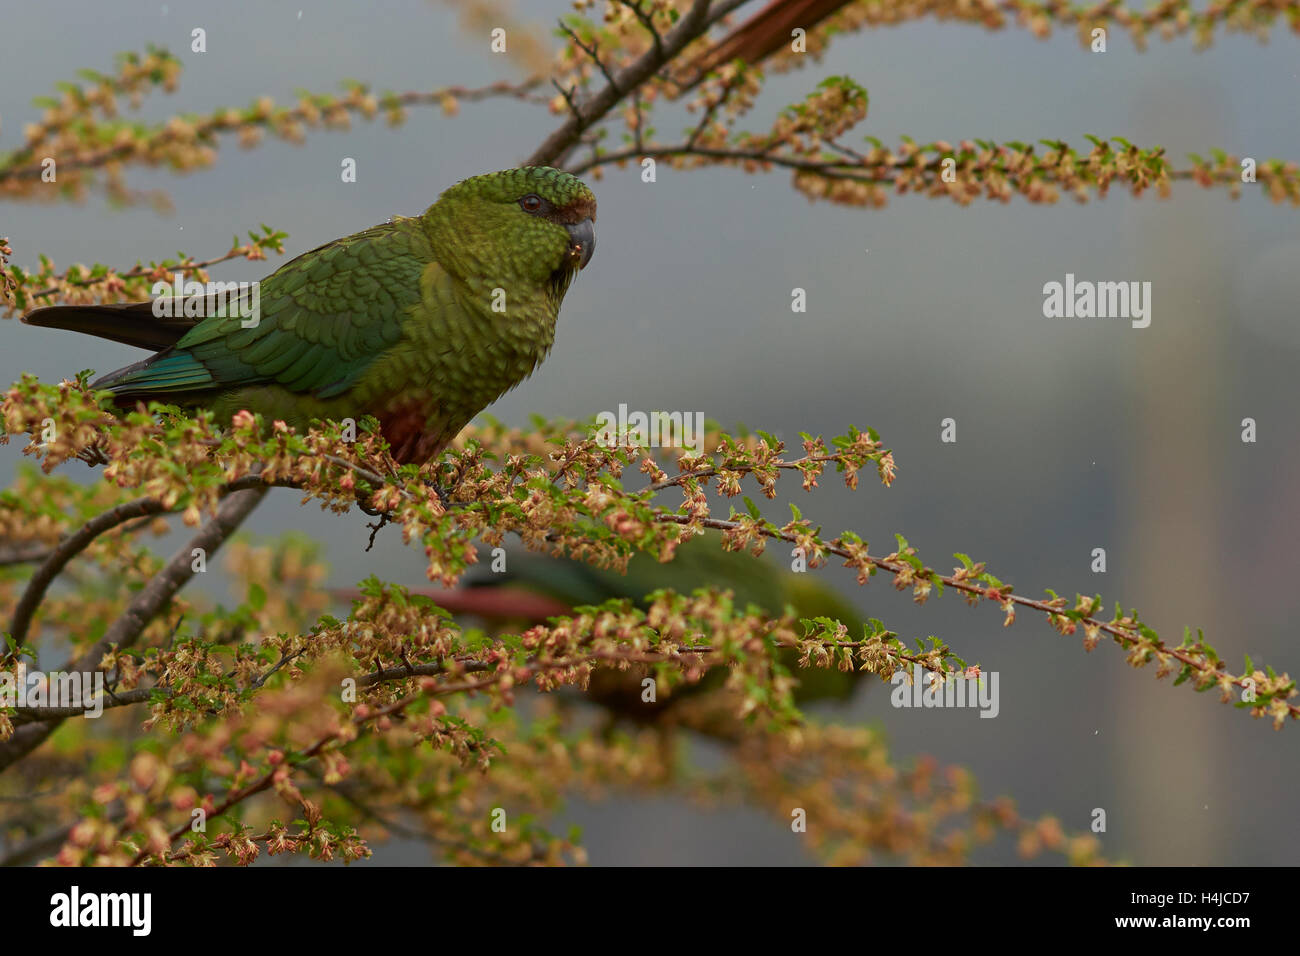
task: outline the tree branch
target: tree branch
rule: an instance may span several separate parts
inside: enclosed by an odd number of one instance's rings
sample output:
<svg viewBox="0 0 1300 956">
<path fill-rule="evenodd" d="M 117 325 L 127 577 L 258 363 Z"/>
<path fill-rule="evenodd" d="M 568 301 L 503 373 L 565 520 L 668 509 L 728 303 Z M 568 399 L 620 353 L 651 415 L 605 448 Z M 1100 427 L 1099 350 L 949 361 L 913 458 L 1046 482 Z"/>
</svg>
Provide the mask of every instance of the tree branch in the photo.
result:
<svg viewBox="0 0 1300 956">
<path fill-rule="evenodd" d="M 194 576 L 192 549 L 201 548 L 209 554 L 215 553 L 262 499 L 268 489 L 266 485 L 232 493 L 223 502 L 217 512 L 191 541 L 178 550 L 159 573 L 137 594 L 121 617 L 116 620 L 101 639 L 63 670 L 70 671 L 100 671 L 104 655 L 115 646 L 121 648 L 133 645 L 150 621 L 162 611 L 176 594 Z M 60 724 L 61 719 L 30 724 L 17 729 L 8 741 L 0 742 L 0 773 L 20 760 L 46 740 Z"/>
<path fill-rule="evenodd" d="M 905 561 L 893 561 L 859 552 L 855 555 L 848 549 L 832 542 L 817 542 L 828 552 L 846 559 L 846 566 L 859 567 L 866 563 L 895 577 L 896 581 L 913 581 L 940 582 L 977 599 L 983 598 L 997 602 L 1010 614 L 1007 623 L 1014 619 L 1010 606 L 1020 606 L 1046 614 L 1053 623 L 1061 618 L 1064 602 L 1033 599 L 1013 593 L 1008 586 L 992 588 L 952 575 L 940 574 L 927 567 L 919 571 Z M 1198 646 L 1172 647 L 1161 640 L 1143 635 L 1137 628 L 1106 621 L 1088 614 L 1080 617 L 1077 623 L 1112 637 L 1121 647 L 1132 652 L 1141 650 L 1141 644 L 1149 645 L 1150 651 L 1141 657 L 1164 655 L 1176 660 L 1212 683 L 1227 683 L 1243 690 L 1255 690 L 1247 682 L 1251 675 L 1233 676 L 1213 669 Z M 751 532 L 766 538 L 783 541 L 802 547 L 804 543 L 796 535 L 769 528 L 748 527 L 732 520 L 664 513 L 655 516 L 656 521 L 709 528 L 714 530 Z M 1276 702 L 1291 719 L 1300 719 L 1300 706 L 1279 698 Z"/>
<path fill-rule="evenodd" d="M 604 118 L 630 90 L 637 88 L 671 60 L 684 48 L 707 30 L 710 22 L 710 0 L 695 0 L 690 9 L 663 39 L 626 67 L 613 75 L 613 79 L 595 95 L 580 106 L 566 122 L 549 136 L 525 161 L 525 165 L 561 165 L 584 132 Z M 714 18 L 740 5 L 746 0 L 722 0 L 713 13 Z"/>
<path fill-rule="evenodd" d="M 13 644 L 18 645 L 25 641 L 33 617 L 52 582 L 68 563 L 101 535 L 115 527 L 139 517 L 156 515 L 170 510 L 156 498 L 144 497 L 122 504 L 90 520 L 76 532 L 63 540 L 49 555 L 32 576 L 14 612 L 10 627 Z"/>
<path fill-rule="evenodd" d="M 218 134 L 241 133 L 246 130 L 283 129 L 294 124 L 313 123 L 324 110 L 312 103 L 277 110 L 267 101 L 266 105 L 259 104 L 252 115 L 242 115 L 239 111 L 220 109 L 207 116 L 181 125 L 167 124 L 160 126 L 141 138 L 131 137 L 128 141 L 86 150 L 59 160 L 59 171 L 92 169 L 116 162 L 143 162 L 158 165 L 167 149 L 215 139 Z M 391 112 L 415 105 L 440 104 L 450 101 L 474 101 L 504 96 L 531 102 L 541 79 L 531 78 L 519 83 L 498 82 L 477 88 L 454 85 L 428 91 L 414 91 L 374 98 L 356 89 L 333 100 L 332 109 L 347 114 L 371 115 L 381 109 Z M 0 185 L 18 181 L 39 180 L 45 168 L 36 160 L 40 148 L 50 145 L 38 140 L 0 158 Z"/>
</svg>

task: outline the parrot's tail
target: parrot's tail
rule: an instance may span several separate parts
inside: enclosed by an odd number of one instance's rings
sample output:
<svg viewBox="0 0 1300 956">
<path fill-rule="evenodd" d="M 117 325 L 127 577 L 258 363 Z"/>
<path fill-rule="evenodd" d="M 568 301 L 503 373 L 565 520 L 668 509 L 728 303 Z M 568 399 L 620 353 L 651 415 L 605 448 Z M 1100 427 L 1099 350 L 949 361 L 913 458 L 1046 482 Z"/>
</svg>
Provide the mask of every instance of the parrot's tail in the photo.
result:
<svg viewBox="0 0 1300 956">
<path fill-rule="evenodd" d="M 171 347 L 201 319 L 193 316 L 158 316 L 154 314 L 153 302 L 147 302 L 97 305 L 53 306 L 37 309 L 21 318 L 24 323 L 34 326 L 69 330 L 96 336 L 136 347 L 157 351 Z"/>
</svg>

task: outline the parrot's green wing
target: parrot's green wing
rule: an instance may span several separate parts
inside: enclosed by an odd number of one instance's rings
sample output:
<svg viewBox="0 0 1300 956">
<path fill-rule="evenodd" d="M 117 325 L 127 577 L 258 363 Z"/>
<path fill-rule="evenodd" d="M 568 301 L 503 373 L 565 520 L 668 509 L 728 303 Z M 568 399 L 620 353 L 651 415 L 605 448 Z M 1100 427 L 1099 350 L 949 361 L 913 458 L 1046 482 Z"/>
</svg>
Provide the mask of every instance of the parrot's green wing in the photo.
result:
<svg viewBox="0 0 1300 956">
<path fill-rule="evenodd" d="M 383 351 L 400 341 L 404 318 L 420 300 L 420 275 L 432 257 L 426 241 L 411 220 L 398 220 L 320 246 L 288 262 L 260 284 L 257 324 L 245 329 L 241 315 L 208 315 L 171 348 L 152 358 L 105 377 L 97 385 L 128 397 L 211 391 L 261 384 L 276 384 L 292 392 L 330 399 L 347 391 Z"/>
</svg>

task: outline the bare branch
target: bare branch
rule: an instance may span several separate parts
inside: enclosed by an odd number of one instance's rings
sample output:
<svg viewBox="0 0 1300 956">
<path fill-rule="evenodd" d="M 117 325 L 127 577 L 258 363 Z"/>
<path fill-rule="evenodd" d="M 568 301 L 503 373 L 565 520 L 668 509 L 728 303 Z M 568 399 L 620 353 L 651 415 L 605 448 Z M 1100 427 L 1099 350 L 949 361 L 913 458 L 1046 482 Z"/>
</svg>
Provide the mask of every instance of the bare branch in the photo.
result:
<svg viewBox="0 0 1300 956">
<path fill-rule="evenodd" d="M 119 525 L 140 517 L 159 514 L 169 510 L 157 498 L 143 497 L 118 506 L 92 519 L 58 545 L 30 579 L 14 612 L 9 631 L 15 645 L 25 642 L 33 615 L 43 599 L 49 586 L 66 565 L 99 536 Z"/>
<path fill-rule="evenodd" d="M 104 655 L 114 647 L 124 648 L 133 645 L 151 620 L 159 614 L 193 575 L 193 549 L 201 548 L 208 554 L 215 553 L 264 497 L 268 487 L 264 485 L 232 493 L 223 502 L 216 513 L 192 540 L 177 551 L 163 568 L 134 598 L 122 616 L 115 621 L 100 640 L 64 669 L 71 671 L 92 671 L 100 669 Z M 21 759 L 47 739 L 62 721 L 47 721 L 18 728 L 8 741 L 0 742 L 0 772 Z"/>
</svg>

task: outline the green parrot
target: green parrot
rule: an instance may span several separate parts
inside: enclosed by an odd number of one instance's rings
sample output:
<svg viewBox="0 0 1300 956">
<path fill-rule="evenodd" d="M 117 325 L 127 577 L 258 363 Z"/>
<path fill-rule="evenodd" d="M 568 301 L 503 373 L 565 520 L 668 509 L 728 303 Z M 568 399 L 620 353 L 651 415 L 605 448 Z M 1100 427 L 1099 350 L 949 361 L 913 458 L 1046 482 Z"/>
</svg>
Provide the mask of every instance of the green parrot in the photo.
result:
<svg viewBox="0 0 1300 956">
<path fill-rule="evenodd" d="M 739 609 L 751 603 L 773 617 L 782 614 L 788 605 L 802 618 L 827 617 L 844 622 L 855 635 L 863 616 L 838 593 L 810 573 L 787 572 L 767 560 L 722 550 L 719 536 L 709 533 L 681 544 L 672 562 L 660 563 L 642 554 L 632 557 L 626 575 L 575 560 L 528 554 L 509 555 L 508 572 L 476 574 L 461 589 L 419 591 L 453 613 L 472 615 L 505 627 L 543 622 L 548 617 L 568 614 L 577 606 L 600 603 L 611 598 L 626 598 L 644 608 L 646 595 L 664 587 L 686 595 L 704 586 L 731 591 Z M 639 720 L 652 721 L 677 702 L 720 685 L 723 672 L 712 672 L 697 684 L 684 687 L 650 705 L 641 700 L 640 672 L 600 669 L 593 676 L 587 696 L 613 712 Z M 794 698 L 801 705 L 816 701 L 848 701 L 861 674 L 829 668 L 798 668 L 795 652 L 784 652 L 781 659 L 799 681 Z M 336 596 L 349 599 L 356 594 L 340 591 Z"/>
<path fill-rule="evenodd" d="M 551 349 L 561 302 L 576 272 L 588 264 L 594 249 L 595 197 L 586 185 L 568 173 L 548 167 L 523 167 L 472 177 L 449 188 L 421 217 L 402 217 L 318 247 L 285 264 L 260 283 L 254 320 L 205 299 L 201 317 L 160 315 L 152 302 L 38 308 L 23 318 L 30 325 L 73 330 L 161 352 L 99 378 L 92 387 L 110 390 L 122 407 L 150 400 L 213 410 L 220 422 L 245 409 L 302 429 L 312 420 L 376 417 L 398 463 L 423 462 L 436 455 L 482 409 L 530 375 Z"/>
</svg>

